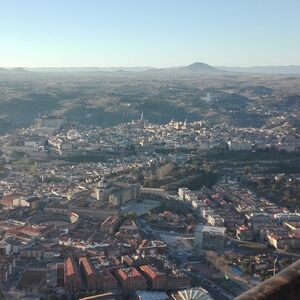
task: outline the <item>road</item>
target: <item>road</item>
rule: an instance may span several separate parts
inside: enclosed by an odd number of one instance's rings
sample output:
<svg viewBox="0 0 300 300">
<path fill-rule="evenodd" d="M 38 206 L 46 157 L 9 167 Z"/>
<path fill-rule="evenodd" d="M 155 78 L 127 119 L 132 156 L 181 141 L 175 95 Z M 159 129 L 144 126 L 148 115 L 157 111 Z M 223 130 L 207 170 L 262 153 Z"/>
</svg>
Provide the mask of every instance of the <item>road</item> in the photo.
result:
<svg viewBox="0 0 300 300">
<path fill-rule="evenodd" d="M 271 252 L 276 253 L 282 255 L 291 256 L 293 257 L 300 258 L 300 253 L 297 253 L 286 251 L 282 249 L 274 249 L 269 248 L 265 245 L 260 243 L 245 241 L 240 240 L 226 236 L 226 239 L 230 241 L 230 248 L 236 252 L 242 253 L 248 250 L 244 249 L 243 249 L 239 246 L 242 244 L 252 246 L 256 246 L 261 248 L 261 251 L 267 252 Z M 260 251 L 260 249 L 250 248 L 250 250 L 256 251 L 254 250 Z"/>
<path fill-rule="evenodd" d="M 280 249 L 276 249 L 275 252 L 282 255 L 292 256 L 295 257 L 300 258 L 300 254 L 291 252 L 288 252 L 284 250 Z"/>
<path fill-rule="evenodd" d="M 203 276 L 192 272 L 185 269 L 182 269 L 183 272 L 190 276 L 196 277 L 201 283 L 201 287 L 202 287 L 208 291 L 215 300 L 229 300 L 234 299 L 234 296 L 230 294 L 210 280 Z"/>
</svg>

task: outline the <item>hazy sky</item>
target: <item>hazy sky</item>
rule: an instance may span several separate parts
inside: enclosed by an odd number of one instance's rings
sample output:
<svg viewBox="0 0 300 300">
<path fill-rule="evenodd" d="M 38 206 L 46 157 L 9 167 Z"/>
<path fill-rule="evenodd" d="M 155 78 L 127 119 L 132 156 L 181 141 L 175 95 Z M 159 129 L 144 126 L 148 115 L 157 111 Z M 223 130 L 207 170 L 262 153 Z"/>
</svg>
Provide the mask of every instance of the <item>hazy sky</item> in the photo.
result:
<svg viewBox="0 0 300 300">
<path fill-rule="evenodd" d="M 197 61 L 201 61 L 213 65 L 222 65 L 231 66 L 300 64 L 300 0 L 118 0 L 0 0 L 0 67 L 29 67 L 120 66 L 154 66 L 158 67 L 184 65 Z"/>
</svg>

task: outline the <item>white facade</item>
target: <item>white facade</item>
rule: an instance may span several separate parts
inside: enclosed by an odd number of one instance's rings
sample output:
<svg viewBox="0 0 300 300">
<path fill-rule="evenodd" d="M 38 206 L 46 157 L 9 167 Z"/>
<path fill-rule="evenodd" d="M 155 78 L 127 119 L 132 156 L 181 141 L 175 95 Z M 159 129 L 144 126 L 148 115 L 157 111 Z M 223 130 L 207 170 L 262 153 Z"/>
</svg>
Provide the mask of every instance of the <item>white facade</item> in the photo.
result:
<svg viewBox="0 0 300 300">
<path fill-rule="evenodd" d="M 194 245 L 197 248 L 203 250 L 207 250 L 222 251 L 224 247 L 225 236 L 225 232 L 226 228 L 224 227 L 217 227 L 202 225 L 198 225 L 195 230 Z"/>
<path fill-rule="evenodd" d="M 185 196 L 189 191 L 189 189 L 187 188 L 179 188 L 178 191 L 178 195 L 181 200 L 185 200 Z"/>
<path fill-rule="evenodd" d="M 30 207 L 30 203 L 23 197 L 18 197 L 20 198 L 14 198 L 13 201 L 13 206 L 20 207 L 18 206 L 25 207 Z"/>
</svg>

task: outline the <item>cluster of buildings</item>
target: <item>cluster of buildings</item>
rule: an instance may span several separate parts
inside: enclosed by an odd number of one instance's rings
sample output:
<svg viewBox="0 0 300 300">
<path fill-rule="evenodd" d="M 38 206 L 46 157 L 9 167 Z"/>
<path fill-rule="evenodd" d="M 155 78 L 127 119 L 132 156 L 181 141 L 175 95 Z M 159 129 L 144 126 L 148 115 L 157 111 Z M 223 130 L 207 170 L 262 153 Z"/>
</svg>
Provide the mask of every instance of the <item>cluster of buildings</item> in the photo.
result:
<svg viewBox="0 0 300 300">
<path fill-rule="evenodd" d="M 164 125 L 152 124 L 142 119 L 129 123 L 107 128 L 76 126 L 68 127 L 64 116 L 43 116 L 38 119 L 37 125 L 22 129 L 17 129 L 14 133 L 1 137 L 0 142 L 7 156 L 13 151 L 22 151 L 37 158 L 47 153 L 67 157 L 90 154 L 97 154 L 112 155 L 120 153 L 127 156 L 135 149 L 140 153 L 135 153 L 136 158 L 146 151 L 151 152 L 161 149 L 168 150 L 181 149 L 198 151 L 216 149 L 227 149 L 231 151 L 246 151 L 264 149 L 273 149 L 290 152 L 298 151 L 300 146 L 300 136 L 293 130 L 289 130 L 284 126 L 278 129 L 243 127 L 237 127 L 224 123 L 211 126 L 204 121 L 188 122 L 177 122 L 173 120 Z"/>
<path fill-rule="evenodd" d="M 39 118 L 37 126 L 17 130 L 13 133 L 0 137 L 1 156 L 6 172 L 0 181 L 0 279 L 7 283 L 19 262 L 39 264 L 39 271 L 46 274 L 48 290 L 54 291 L 62 287 L 73 293 L 81 292 L 140 291 L 140 299 L 147 299 L 146 292 L 161 293 L 167 291 L 177 292 L 176 299 L 184 299 L 184 290 L 191 287 L 191 279 L 168 258 L 168 243 L 155 236 L 155 230 L 193 235 L 196 253 L 207 250 L 223 252 L 227 232 L 234 232 L 238 239 L 265 243 L 281 249 L 300 249 L 300 215 L 279 207 L 232 180 L 221 181 L 213 187 L 194 191 L 184 188 L 178 189 L 178 197 L 169 195 L 169 199 L 179 200 L 193 209 L 193 213 L 185 215 L 169 210 L 149 214 L 143 219 L 146 223 L 143 233 L 136 213 L 132 213 L 147 195 L 142 193 L 142 187 L 134 182 L 132 174 L 138 174 L 140 170 L 148 171 L 163 163 L 174 160 L 178 163 L 186 163 L 191 153 L 213 149 L 221 149 L 235 151 L 273 148 L 288 151 L 298 151 L 300 142 L 299 135 L 267 129 L 239 128 L 224 124 L 210 126 L 203 121 L 190 123 L 173 121 L 163 125 L 151 124 L 143 120 L 108 128 L 78 126 L 68 127 L 64 117 L 43 116 Z M 84 161 L 95 154 L 96 161 Z M 14 157 L 20 152 L 27 154 L 21 158 Z M 148 224 L 154 231 L 147 231 Z M 183 151 L 174 154 L 174 149 Z"/>
<path fill-rule="evenodd" d="M 15 268 L 15 260 L 17 256 L 19 262 L 28 262 L 28 272 L 36 276 L 36 268 L 30 269 L 31 264 L 39 263 L 38 271 L 46 275 L 48 291 L 53 292 L 58 288 L 64 288 L 72 293 L 83 292 L 105 292 L 115 291 L 119 292 L 136 291 L 177 291 L 191 286 L 190 278 L 177 268 L 166 256 L 167 245 L 159 240 L 143 239 L 139 228 L 134 220 L 128 219 L 116 215 L 112 215 L 101 221 L 95 221 L 81 220 L 76 227 L 66 227 L 62 223 L 55 224 L 56 219 L 50 219 L 44 224 L 32 224 L 13 220 L 1 221 L 0 230 L 2 238 L 0 244 L 0 259 L 1 270 L 0 275 L 3 279 L 2 283 L 8 282 Z M 38 287 L 28 287 L 29 291 Z M 28 280 L 23 279 L 30 285 Z"/>
<path fill-rule="evenodd" d="M 246 150 L 271 149 L 283 150 L 289 152 L 296 151 L 300 145 L 300 137 L 296 134 L 288 132 L 279 132 L 271 129 L 243 128 L 239 128 L 224 124 L 219 124 L 210 127 L 203 121 L 189 123 L 185 122 L 176 122 L 172 119 L 168 124 L 162 125 L 151 124 L 145 121 L 142 125 L 139 123 L 120 125 L 112 128 L 99 130 L 95 129 L 83 130 L 74 130 L 64 131 L 48 139 L 48 145 L 60 154 L 77 151 L 93 151 L 97 150 L 114 152 L 113 151 L 127 150 L 132 144 L 136 148 L 153 149 L 157 148 L 172 149 L 207 150 L 218 148 L 228 149 L 231 151 Z"/>
<path fill-rule="evenodd" d="M 219 183 L 211 189 L 204 188 L 200 191 L 194 192 L 186 188 L 180 188 L 178 191 L 178 198 L 183 201 L 190 203 L 191 205 L 203 219 L 207 225 L 199 225 L 195 232 L 195 242 L 197 246 L 203 249 L 211 249 L 213 248 L 221 250 L 224 244 L 225 229 L 235 232 L 237 238 L 246 241 L 254 241 L 267 244 L 275 248 L 284 249 L 300 249 L 300 243 L 299 226 L 300 218 L 300 214 L 296 212 L 294 213 L 289 212 L 287 208 L 283 208 L 262 197 L 259 196 L 249 189 L 241 186 L 236 182 L 227 180 Z M 205 235 L 208 235 L 208 244 L 215 239 L 216 243 L 214 246 L 205 246 Z"/>
<path fill-rule="evenodd" d="M 110 261 L 110 263 L 105 263 L 101 257 L 80 257 L 76 260 L 69 256 L 64 262 L 64 285 L 68 290 L 75 291 L 81 290 L 98 291 L 110 291 L 120 289 L 124 291 L 151 290 L 156 291 L 162 291 L 179 290 L 185 288 L 190 287 L 191 281 L 189 277 L 177 269 L 175 265 L 168 260 L 165 256 L 140 256 L 136 255 L 131 258 L 130 256 L 123 256 Z"/>
</svg>

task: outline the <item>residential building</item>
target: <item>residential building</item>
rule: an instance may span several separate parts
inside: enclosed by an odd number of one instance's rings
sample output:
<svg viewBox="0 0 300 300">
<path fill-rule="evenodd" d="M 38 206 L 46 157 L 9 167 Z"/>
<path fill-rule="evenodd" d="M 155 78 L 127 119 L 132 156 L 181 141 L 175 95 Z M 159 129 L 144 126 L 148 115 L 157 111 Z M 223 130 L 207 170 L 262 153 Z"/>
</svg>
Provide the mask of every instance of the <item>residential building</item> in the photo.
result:
<svg viewBox="0 0 300 300">
<path fill-rule="evenodd" d="M 225 232 L 226 228 L 224 227 L 217 227 L 202 225 L 198 225 L 196 228 L 195 233 L 195 237 L 194 244 L 196 248 L 206 250 L 222 251 L 224 247 L 225 236 Z"/>
</svg>

